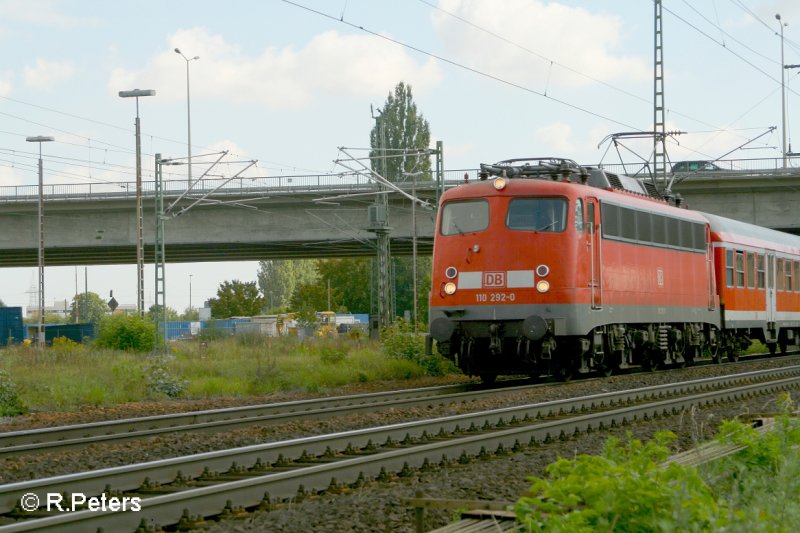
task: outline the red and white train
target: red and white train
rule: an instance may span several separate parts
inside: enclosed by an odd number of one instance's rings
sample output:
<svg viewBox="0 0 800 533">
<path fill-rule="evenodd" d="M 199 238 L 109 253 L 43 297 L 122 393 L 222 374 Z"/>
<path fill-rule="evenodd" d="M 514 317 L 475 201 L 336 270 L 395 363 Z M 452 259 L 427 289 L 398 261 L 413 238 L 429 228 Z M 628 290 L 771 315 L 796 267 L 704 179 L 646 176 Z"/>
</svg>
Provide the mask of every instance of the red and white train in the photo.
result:
<svg viewBox="0 0 800 533">
<path fill-rule="evenodd" d="M 680 207 L 680 197 L 663 198 L 649 183 L 556 158 L 511 159 L 492 165 L 481 165 L 480 179 L 445 191 L 441 199 L 434 243 L 428 347 L 455 361 L 464 372 L 490 381 L 500 374 L 554 375 L 562 377 L 591 372 L 609 373 L 630 366 L 682 365 L 701 358 L 734 359 L 755 339 L 765 343 L 772 354 L 800 344 L 800 237 Z"/>
</svg>

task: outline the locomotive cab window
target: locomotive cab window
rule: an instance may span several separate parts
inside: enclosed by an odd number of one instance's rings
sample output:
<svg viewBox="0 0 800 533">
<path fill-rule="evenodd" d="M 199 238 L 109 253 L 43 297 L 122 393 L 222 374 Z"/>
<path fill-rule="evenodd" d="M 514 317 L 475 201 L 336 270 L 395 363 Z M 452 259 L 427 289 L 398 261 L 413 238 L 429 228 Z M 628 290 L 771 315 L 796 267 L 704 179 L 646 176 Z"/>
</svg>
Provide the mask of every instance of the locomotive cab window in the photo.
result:
<svg viewBox="0 0 800 533">
<path fill-rule="evenodd" d="M 441 235 L 453 235 L 478 232 L 487 228 L 489 223 L 489 207 L 487 201 L 482 199 L 477 200 L 455 201 L 447 202 L 444 206 L 442 211 L 441 228 Z"/>
<path fill-rule="evenodd" d="M 509 229 L 516 230 L 524 230 L 540 232 L 561 232 L 565 230 L 567 217 L 567 200 L 560 198 L 514 198 L 509 204 L 507 213 L 506 224 Z"/>
</svg>

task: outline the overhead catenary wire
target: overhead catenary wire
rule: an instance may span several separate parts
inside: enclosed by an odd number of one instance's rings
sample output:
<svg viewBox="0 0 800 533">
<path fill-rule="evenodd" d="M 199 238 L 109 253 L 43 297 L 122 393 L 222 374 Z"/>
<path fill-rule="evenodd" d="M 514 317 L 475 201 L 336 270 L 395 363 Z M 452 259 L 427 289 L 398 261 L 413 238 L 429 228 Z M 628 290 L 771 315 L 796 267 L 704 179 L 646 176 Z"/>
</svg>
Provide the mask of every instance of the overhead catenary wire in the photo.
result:
<svg viewBox="0 0 800 533">
<path fill-rule="evenodd" d="M 340 23 L 368 34 L 433 58 L 455 67 L 521 90 L 533 94 L 537 95 L 575 110 L 607 121 L 629 129 L 641 131 L 641 129 L 621 121 L 559 98 L 554 97 L 523 85 L 463 64 L 456 61 L 428 51 L 421 48 L 358 25 L 323 12 L 290 0 L 281 0 L 285 3 L 317 15 Z"/>
</svg>

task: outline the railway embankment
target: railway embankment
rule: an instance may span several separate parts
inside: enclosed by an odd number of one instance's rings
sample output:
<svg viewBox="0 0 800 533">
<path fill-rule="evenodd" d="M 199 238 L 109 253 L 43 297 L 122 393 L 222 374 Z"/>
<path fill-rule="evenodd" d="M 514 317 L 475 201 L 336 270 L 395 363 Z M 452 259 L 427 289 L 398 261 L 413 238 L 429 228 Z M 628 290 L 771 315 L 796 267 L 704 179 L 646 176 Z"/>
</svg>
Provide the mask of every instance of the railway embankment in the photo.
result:
<svg viewBox="0 0 800 533">
<path fill-rule="evenodd" d="M 714 434 L 722 419 L 777 411 L 777 391 L 732 396 L 726 399 L 700 401 L 681 407 L 675 406 L 621 416 L 616 422 L 594 423 L 590 431 L 561 427 L 535 438 L 518 438 L 503 447 L 485 444 L 473 454 L 437 453 L 424 469 L 411 465 L 408 471 L 386 467 L 386 474 L 367 475 L 360 483 L 342 482 L 331 490 L 315 491 L 308 482 L 303 492 L 287 496 L 273 490 L 270 502 L 261 504 L 265 511 L 239 514 L 241 520 L 225 520 L 213 526 L 216 530 L 259 531 L 267 526 L 274 531 L 295 531 L 299 528 L 323 531 L 380 531 L 385 530 L 414 531 L 413 510 L 404 503 L 419 492 L 430 496 L 460 499 L 516 499 L 529 488 L 528 475 L 544 475 L 546 466 L 559 457 L 574 457 L 582 453 L 600 453 L 608 437 L 632 435 L 645 441 L 664 429 L 678 435 L 670 451 L 686 449 Z M 798 364 L 793 357 L 762 359 L 739 364 L 713 365 L 663 372 L 614 376 L 610 378 L 509 387 L 507 391 L 451 401 L 431 400 L 416 406 L 376 408 L 326 419 L 294 420 L 279 424 L 245 426 L 231 431 L 175 432 L 119 443 L 96 443 L 70 450 L 1 458 L 4 484 L 43 478 L 213 452 L 238 447 L 263 445 L 350 431 L 365 431 L 381 426 L 412 423 L 538 403 L 543 404 L 584 396 L 604 396 L 626 390 L 704 379 L 720 375 L 787 367 Z M 606 416 L 607 412 L 636 407 L 628 402 L 598 404 L 597 411 L 581 406 L 530 417 L 537 423 L 557 424 L 576 416 Z M 506 414 L 502 431 L 522 431 L 524 415 Z M 441 511 L 426 514 L 426 527 L 432 528 L 447 522 L 452 513 Z M 499 431 L 471 431 L 466 423 L 459 438 L 477 438 L 477 434 Z M 649 398 L 648 402 L 679 401 L 672 393 L 660 398 Z M 421 443 L 430 446 L 445 437 L 433 437 L 439 433 L 429 429 L 432 442 Z M 385 446 L 385 437 L 372 442 L 377 449 Z M 84 410 L 82 420 L 92 419 L 91 412 Z M 101 410 L 94 419 L 108 418 Z M 216 472 L 223 478 L 233 473 Z M 391 453 L 401 454 L 402 446 Z"/>
</svg>

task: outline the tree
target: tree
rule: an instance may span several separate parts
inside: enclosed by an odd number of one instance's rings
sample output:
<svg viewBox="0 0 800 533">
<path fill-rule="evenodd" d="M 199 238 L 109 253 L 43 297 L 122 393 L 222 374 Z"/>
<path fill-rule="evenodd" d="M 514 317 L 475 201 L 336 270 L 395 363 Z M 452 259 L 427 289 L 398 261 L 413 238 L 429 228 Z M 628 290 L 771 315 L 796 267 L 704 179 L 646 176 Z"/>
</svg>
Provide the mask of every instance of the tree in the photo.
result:
<svg viewBox="0 0 800 533">
<path fill-rule="evenodd" d="M 0 299 L 0 308 L 2 308 L 7 307 L 5 303 Z"/>
<path fill-rule="evenodd" d="M 259 287 L 265 299 L 266 305 L 272 309 L 288 309 L 291 305 L 291 301 L 295 291 L 301 285 L 314 282 L 317 278 L 316 260 L 269 260 L 260 262 L 257 278 Z"/>
<path fill-rule="evenodd" d="M 166 321 L 175 321 L 180 319 L 176 310 L 168 306 L 166 306 L 163 318 Z M 149 307 L 147 312 L 150 318 L 154 317 L 157 311 L 161 309 L 164 306 L 154 304 Z"/>
<path fill-rule="evenodd" d="M 370 134 L 372 168 L 388 179 L 395 182 L 412 180 L 423 181 L 432 180 L 430 156 L 418 154 L 430 147 L 430 127 L 413 101 L 411 87 L 401 82 L 389 96 Z M 394 270 L 395 308 L 400 315 L 406 310 L 413 311 L 413 260 L 409 256 L 393 259 Z M 417 271 L 417 300 L 418 320 L 423 323 L 427 318 L 427 298 L 430 288 L 430 258 L 418 258 Z M 383 158 L 383 154 L 392 157 Z"/>
<path fill-rule="evenodd" d="M 102 318 L 108 314 L 110 310 L 106 301 L 101 298 L 97 293 L 91 292 L 77 294 L 73 299 L 71 314 L 71 320 L 76 322 L 76 307 L 77 309 L 77 321 L 84 323 L 91 322 L 96 324 L 100 322 Z"/>
<path fill-rule="evenodd" d="M 317 270 L 319 282 L 326 292 L 329 280 L 332 290 L 343 296 L 335 302 L 339 305 L 334 306 L 332 300 L 332 310 L 342 307 L 346 308 L 348 312 L 361 313 L 370 313 L 370 301 L 371 260 L 367 258 L 343 258 L 341 259 L 331 259 L 318 261 Z M 327 296 L 326 295 L 325 305 L 327 309 Z"/>
<path fill-rule="evenodd" d="M 305 284 L 297 288 L 291 302 L 291 308 L 296 313 L 299 320 L 303 322 L 310 323 L 315 321 L 315 316 L 317 311 L 328 310 L 328 294 L 327 285 L 320 282 Z M 341 307 L 342 296 L 338 289 L 331 287 L 331 310 L 338 312 L 345 312 L 346 308 Z"/>
<path fill-rule="evenodd" d="M 416 177 L 420 180 L 432 180 L 430 173 L 431 167 L 429 155 L 420 155 L 416 152 L 429 149 L 430 141 L 430 129 L 428 121 L 419 113 L 413 99 L 411 86 L 401 81 L 389 95 L 382 109 L 378 111 L 379 115 L 370 135 L 372 169 L 391 181 L 408 181 L 408 174 L 423 173 Z"/>
<path fill-rule="evenodd" d="M 217 297 L 209 300 L 213 318 L 228 318 L 234 316 L 252 316 L 261 313 L 265 303 L 264 297 L 260 294 L 255 281 L 251 282 L 242 282 L 238 280 L 234 280 L 230 282 L 226 281 L 221 283 L 217 292 Z"/>
<path fill-rule="evenodd" d="M 394 257 L 394 281 L 396 310 L 399 315 L 403 315 L 408 310 L 413 321 L 413 262 L 412 257 Z M 428 297 L 431 285 L 432 258 L 427 256 L 417 258 L 417 320 L 421 323 L 427 322 L 428 314 Z"/>
<path fill-rule="evenodd" d="M 178 317 L 178 320 L 189 321 L 199 321 L 199 309 L 193 308 L 186 308 L 183 314 Z"/>
</svg>

